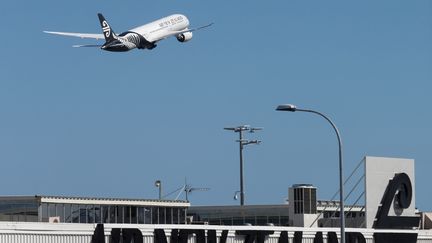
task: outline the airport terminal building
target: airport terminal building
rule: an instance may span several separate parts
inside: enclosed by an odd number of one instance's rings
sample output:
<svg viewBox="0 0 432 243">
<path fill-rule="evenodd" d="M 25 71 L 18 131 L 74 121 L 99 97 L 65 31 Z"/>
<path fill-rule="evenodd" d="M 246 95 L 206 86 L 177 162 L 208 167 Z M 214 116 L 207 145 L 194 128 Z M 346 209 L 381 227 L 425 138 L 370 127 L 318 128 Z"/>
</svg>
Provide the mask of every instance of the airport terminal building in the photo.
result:
<svg viewBox="0 0 432 243">
<path fill-rule="evenodd" d="M 317 200 L 316 193 L 317 189 L 309 184 L 294 184 L 288 190 L 288 203 L 279 205 L 211 206 L 191 206 L 189 202 L 177 200 L 133 199 L 78 197 L 52 196 L 0 196 L 0 242 L 13 243 L 17 242 L 36 243 L 46 242 L 71 243 L 203 243 L 298 243 L 306 242 L 315 243 L 337 243 L 340 238 L 340 218 L 338 201 L 330 201 Z M 432 243 L 432 218 L 430 213 L 420 212 L 415 208 L 415 190 L 414 161 L 407 159 L 365 157 L 363 162 L 364 174 L 361 179 L 365 187 L 365 203 L 345 205 L 346 235 L 347 243 L 355 242 L 364 243 Z"/>
<path fill-rule="evenodd" d="M 185 224 L 186 220 L 187 210 L 190 205 L 188 202 L 176 200 L 156 200 L 134 199 L 99 198 L 77 197 L 43 196 L 37 195 L 35 196 L 6 196 L 0 197 L 0 221 L 30 222 L 73 223 L 88 223 L 92 224 L 97 223 L 130 224 Z"/>
</svg>

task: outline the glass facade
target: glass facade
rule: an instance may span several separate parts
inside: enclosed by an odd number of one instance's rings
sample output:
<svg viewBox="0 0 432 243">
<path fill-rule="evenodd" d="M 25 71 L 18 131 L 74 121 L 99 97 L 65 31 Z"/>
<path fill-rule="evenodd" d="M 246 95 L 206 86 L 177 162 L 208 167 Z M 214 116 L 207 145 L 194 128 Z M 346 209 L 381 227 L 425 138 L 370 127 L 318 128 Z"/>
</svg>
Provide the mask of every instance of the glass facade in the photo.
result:
<svg viewBox="0 0 432 243">
<path fill-rule="evenodd" d="M 254 216 L 232 217 L 215 217 L 214 215 L 207 217 L 202 214 L 200 216 L 194 215 L 198 222 L 206 222 L 211 225 L 248 225 L 248 224 L 252 225 L 263 226 L 271 224 L 277 226 L 287 226 L 289 222 L 289 216 L 264 216 L 260 215 Z"/>
<path fill-rule="evenodd" d="M 38 221 L 38 203 L 34 200 L 8 200 L 6 201 L 0 201 L 0 221 L 17 221 L 30 222 L 34 222 Z"/>
<path fill-rule="evenodd" d="M 120 205 L 96 205 L 74 204 L 41 203 L 40 210 L 42 216 L 40 221 L 45 222 L 49 222 L 49 218 L 58 217 L 60 222 L 71 223 L 107 223 L 130 224 L 184 224 L 186 219 L 186 208 L 164 207 L 149 207 Z"/>
<path fill-rule="evenodd" d="M 155 206 L 119 205 L 78 204 L 70 203 L 57 203 L 41 202 L 36 198 L 28 197 L 28 199 L 19 199 L 15 200 L 7 199 L 0 199 L 0 221 L 40 222 L 82 223 L 107 223 L 130 224 L 185 224 L 187 208 L 179 206 L 167 207 Z"/>
</svg>

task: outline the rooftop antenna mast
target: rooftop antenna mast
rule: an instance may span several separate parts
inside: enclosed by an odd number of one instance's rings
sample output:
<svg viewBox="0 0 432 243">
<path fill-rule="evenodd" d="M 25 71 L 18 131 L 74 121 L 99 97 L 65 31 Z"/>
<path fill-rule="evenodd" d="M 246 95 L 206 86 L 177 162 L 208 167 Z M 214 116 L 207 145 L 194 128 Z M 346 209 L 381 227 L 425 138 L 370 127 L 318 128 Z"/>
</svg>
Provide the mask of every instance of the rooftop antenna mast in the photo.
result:
<svg viewBox="0 0 432 243">
<path fill-rule="evenodd" d="M 245 197 L 244 196 L 244 188 L 243 157 L 243 149 L 245 145 L 254 144 L 259 144 L 262 142 L 259 140 L 251 140 L 243 139 L 243 133 L 244 131 L 248 131 L 251 133 L 255 133 L 253 132 L 261 130 L 264 128 L 258 127 L 256 128 L 249 125 L 240 125 L 242 126 L 232 127 L 226 127 L 223 129 L 239 133 L 239 140 L 235 141 L 239 143 L 240 155 L 240 205 L 243 206 L 244 204 Z"/>
<path fill-rule="evenodd" d="M 187 184 L 187 178 L 185 178 L 185 182 L 183 186 L 179 189 L 178 190 L 179 192 L 176 197 L 175 200 L 179 200 L 178 199 L 184 191 L 185 193 L 185 200 L 188 201 L 189 201 L 188 197 L 189 193 L 190 193 L 194 191 L 207 191 L 211 189 L 209 188 L 205 188 L 193 187 L 189 184 Z"/>
</svg>

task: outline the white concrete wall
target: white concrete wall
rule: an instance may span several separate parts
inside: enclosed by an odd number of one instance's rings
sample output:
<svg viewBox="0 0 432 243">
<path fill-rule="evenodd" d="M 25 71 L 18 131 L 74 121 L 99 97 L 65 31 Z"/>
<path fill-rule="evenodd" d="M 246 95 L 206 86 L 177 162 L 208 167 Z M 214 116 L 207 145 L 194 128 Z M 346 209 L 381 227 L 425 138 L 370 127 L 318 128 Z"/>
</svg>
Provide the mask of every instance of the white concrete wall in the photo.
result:
<svg viewBox="0 0 432 243">
<path fill-rule="evenodd" d="M 96 227 L 96 224 L 70 224 L 60 223 L 56 224 L 44 223 L 0 222 L 0 243 L 90 243 L 93 232 Z M 218 239 L 223 229 L 229 231 L 226 243 L 244 243 L 244 237 L 235 235 L 235 230 L 270 230 L 276 232 L 266 239 L 265 243 L 278 243 L 279 236 L 281 231 L 288 231 L 289 239 L 291 243 L 295 231 L 303 231 L 303 243 L 312 243 L 317 230 L 323 232 L 324 239 L 324 243 L 327 243 L 326 238 L 327 232 L 338 232 L 339 228 L 311 228 L 289 227 L 253 226 L 222 226 L 200 225 L 136 225 L 104 224 L 106 239 L 107 243 L 111 228 L 138 228 L 143 233 L 144 243 L 154 243 L 153 234 L 155 228 L 164 228 L 167 236 L 170 236 L 171 229 L 199 229 L 208 230 L 212 229 L 217 231 Z M 360 232 L 365 238 L 367 243 L 373 243 L 373 233 L 418 233 L 418 243 L 432 243 L 432 230 L 387 230 L 359 229 L 347 228 L 346 232 Z M 188 243 L 196 243 L 195 237 L 191 237 Z"/>
<path fill-rule="evenodd" d="M 415 183 L 414 164 L 414 160 L 410 159 L 375 157 L 370 157 L 368 156 L 364 158 L 365 174 L 365 186 L 366 224 L 366 228 L 372 228 L 376 214 L 386 188 L 390 179 L 394 177 L 396 173 L 406 173 L 410 178 L 412 186 L 412 200 L 409 208 L 404 210 L 401 216 L 415 216 Z M 393 204 L 388 216 L 394 216 L 396 215 L 393 209 Z"/>
</svg>

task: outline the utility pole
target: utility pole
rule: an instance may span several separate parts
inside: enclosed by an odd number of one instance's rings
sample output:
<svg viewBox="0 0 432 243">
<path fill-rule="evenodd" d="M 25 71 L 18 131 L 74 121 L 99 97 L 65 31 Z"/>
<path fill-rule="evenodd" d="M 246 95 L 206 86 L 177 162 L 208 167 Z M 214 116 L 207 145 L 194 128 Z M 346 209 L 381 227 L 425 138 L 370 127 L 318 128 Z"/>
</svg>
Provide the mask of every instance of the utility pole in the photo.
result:
<svg viewBox="0 0 432 243">
<path fill-rule="evenodd" d="M 245 197 L 244 188 L 244 175 L 243 156 L 243 149 L 245 145 L 254 144 L 259 144 L 262 142 L 259 140 L 251 140 L 243 139 L 243 132 L 246 131 L 250 131 L 248 132 L 253 133 L 256 131 L 264 129 L 262 128 L 254 128 L 249 125 L 240 125 L 242 126 L 232 127 L 227 127 L 223 129 L 227 130 L 232 131 L 239 133 L 239 140 L 235 141 L 239 143 L 240 157 L 240 205 L 243 206 L 244 204 Z"/>
</svg>

